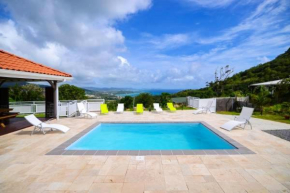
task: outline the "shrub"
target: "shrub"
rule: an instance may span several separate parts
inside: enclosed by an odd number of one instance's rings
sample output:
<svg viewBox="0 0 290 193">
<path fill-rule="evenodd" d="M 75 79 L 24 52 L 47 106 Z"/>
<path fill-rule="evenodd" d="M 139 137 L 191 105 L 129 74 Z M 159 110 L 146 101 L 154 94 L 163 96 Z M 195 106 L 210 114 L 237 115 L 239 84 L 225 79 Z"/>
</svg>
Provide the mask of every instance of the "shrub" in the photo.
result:
<svg viewBox="0 0 290 193">
<path fill-rule="evenodd" d="M 147 93 L 143 93 L 139 95 L 135 98 L 135 104 L 142 103 L 145 108 L 147 108 L 151 107 L 153 103 L 153 99 L 152 95 L 151 95 Z"/>
<path fill-rule="evenodd" d="M 117 101 L 107 101 L 106 103 L 109 111 L 116 111 L 118 103 Z"/>
<path fill-rule="evenodd" d="M 281 112 L 285 115 L 289 115 L 290 113 L 290 103 L 288 102 L 283 102 L 281 105 Z"/>
<path fill-rule="evenodd" d="M 132 108 L 133 108 L 133 97 L 129 96 L 126 96 L 120 100 L 120 103 L 124 103 L 124 105 L 125 109 Z"/>
</svg>

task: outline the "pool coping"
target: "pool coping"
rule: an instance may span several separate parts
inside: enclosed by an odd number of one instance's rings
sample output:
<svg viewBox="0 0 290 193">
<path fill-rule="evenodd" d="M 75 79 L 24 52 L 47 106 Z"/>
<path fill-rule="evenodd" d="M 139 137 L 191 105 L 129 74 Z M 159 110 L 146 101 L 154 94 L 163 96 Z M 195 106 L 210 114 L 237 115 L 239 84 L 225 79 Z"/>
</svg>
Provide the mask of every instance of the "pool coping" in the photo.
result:
<svg viewBox="0 0 290 193">
<path fill-rule="evenodd" d="M 254 152 L 233 139 L 216 129 L 214 127 L 203 121 L 192 121 L 164 122 L 166 121 L 158 122 L 151 121 L 149 122 L 135 122 L 137 121 L 131 122 L 122 122 L 118 121 L 116 122 L 97 122 L 93 124 L 73 137 L 63 143 L 46 154 L 47 155 L 89 155 L 102 156 L 106 155 L 107 156 L 138 156 L 161 155 L 228 155 L 251 154 L 256 154 Z M 187 123 L 200 123 L 202 124 L 223 139 L 238 149 L 218 150 L 67 150 L 65 149 L 85 135 L 97 126 L 103 123 L 117 123 L 115 124 L 122 123 L 124 124 L 129 123 Z"/>
</svg>

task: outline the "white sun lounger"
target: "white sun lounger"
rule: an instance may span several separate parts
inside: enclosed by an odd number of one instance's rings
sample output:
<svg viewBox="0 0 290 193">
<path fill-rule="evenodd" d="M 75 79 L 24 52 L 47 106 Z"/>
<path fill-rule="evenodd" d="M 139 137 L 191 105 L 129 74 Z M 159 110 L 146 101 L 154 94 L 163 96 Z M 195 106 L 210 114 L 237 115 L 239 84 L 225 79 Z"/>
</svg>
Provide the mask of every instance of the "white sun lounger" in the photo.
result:
<svg viewBox="0 0 290 193">
<path fill-rule="evenodd" d="M 249 121 L 252 115 L 254 110 L 253 108 L 244 107 L 243 106 L 242 111 L 239 116 L 235 117 L 234 120 L 229 121 L 227 122 L 223 125 L 220 127 L 222 128 L 229 131 L 238 126 L 244 125 L 243 129 L 245 129 L 245 127 L 248 123 L 251 127 L 252 130 L 252 126 L 250 122 L 251 121 Z"/>
<path fill-rule="evenodd" d="M 86 117 L 95 118 L 97 117 L 97 114 L 96 113 L 88 112 L 86 110 L 83 103 L 77 103 L 78 111 L 80 112 L 80 116 L 82 116 L 86 118 Z"/>
<path fill-rule="evenodd" d="M 123 113 L 124 111 L 124 104 L 122 103 L 118 103 L 117 109 L 116 113 Z"/>
<path fill-rule="evenodd" d="M 159 103 L 153 103 L 153 106 L 157 113 L 158 112 L 163 112 L 162 108 L 160 108 Z"/>
<path fill-rule="evenodd" d="M 52 130 L 54 129 L 56 130 L 63 131 L 61 132 L 66 133 L 70 128 L 67 127 L 63 125 L 57 124 L 48 124 L 41 121 L 37 118 L 36 119 L 35 115 L 31 114 L 32 115 L 25 116 L 25 119 L 34 126 L 35 126 L 35 127 L 31 134 L 32 135 L 36 129 L 39 129 L 43 134 L 47 133 L 44 131 L 44 129 L 49 128 Z"/>
<path fill-rule="evenodd" d="M 159 103 L 153 103 L 153 106 L 157 113 L 158 112 L 163 112 L 162 108 L 160 108 Z"/>
<path fill-rule="evenodd" d="M 193 111 L 193 114 L 205 113 L 210 112 L 210 107 L 212 106 L 213 100 L 209 100 L 206 107 L 203 107 Z"/>
</svg>

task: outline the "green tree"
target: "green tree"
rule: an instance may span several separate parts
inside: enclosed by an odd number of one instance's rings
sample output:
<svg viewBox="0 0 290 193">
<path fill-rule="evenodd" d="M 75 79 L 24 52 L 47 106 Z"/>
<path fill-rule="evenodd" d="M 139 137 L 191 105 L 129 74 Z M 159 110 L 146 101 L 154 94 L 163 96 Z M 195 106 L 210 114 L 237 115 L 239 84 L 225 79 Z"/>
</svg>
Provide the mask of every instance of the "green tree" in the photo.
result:
<svg viewBox="0 0 290 193">
<path fill-rule="evenodd" d="M 62 100 L 78 100 L 87 99 L 86 95 L 85 94 L 85 90 L 81 88 L 74 86 L 75 85 L 64 84 L 59 87 L 59 99 Z"/>
<path fill-rule="evenodd" d="M 120 103 L 124 103 L 124 105 L 125 109 L 132 108 L 133 108 L 133 97 L 129 96 L 126 96 L 120 100 Z"/>
<path fill-rule="evenodd" d="M 116 111 L 117 109 L 118 102 L 114 100 L 115 101 L 107 101 L 106 103 L 109 111 Z"/>
<path fill-rule="evenodd" d="M 10 98 L 12 98 L 13 101 L 22 101 L 22 87 L 17 84 L 13 85 L 15 86 L 9 88 L 9 92 Z"/>
<path fill-rule="evenodd" d="M 135 98 L 135 104 L 140 103 L 142 103 L 143 104 L 145 108 L 147 108 L 151 107 L 153 103 L 153 99 L 152 95 L 151 95 L 148 93 L 143 93 L 139 95 Z"/>
<path fill-rule="evenodd" d="M 171 101 L 170 100 L 170 96 L 172 96 L 168 93 L 161 93 L 160 98 L 160 104 L 162 108 L 168 107 L 167 106 L 167 102 Z"/>
<path fill-rule="evenodd" d="M 259 87 L 257 87 L 258 91 L 258 94 L 253 94 L 252 97 L 254 103 L 259 109 L 262 116 L 263 114 L 265 104 L 266 105 L 271 101 L 269 97 L 268 98 L 269 94 L 269 91 L 263 86 Z"/>
<path fill-rule="evenodd" d="M 9 93 L 10 97 L 13 101 L 41 101 L 45 99 L 44 90 L 44 89 L 37 85 L 33 84 L 28 84 L 21 86 L 20 86 L 17 84 L 15 85 L 9 89 Z"/>
<path fill-rule="evenodd" d="M 44 90 L 44 89 L 37 85 L 31 84 L 26 84 L 28 85 L 23 85 L 22 88 L 22 95 L 23 101 L 41 101 L 45 99 Z"/>
</svg>

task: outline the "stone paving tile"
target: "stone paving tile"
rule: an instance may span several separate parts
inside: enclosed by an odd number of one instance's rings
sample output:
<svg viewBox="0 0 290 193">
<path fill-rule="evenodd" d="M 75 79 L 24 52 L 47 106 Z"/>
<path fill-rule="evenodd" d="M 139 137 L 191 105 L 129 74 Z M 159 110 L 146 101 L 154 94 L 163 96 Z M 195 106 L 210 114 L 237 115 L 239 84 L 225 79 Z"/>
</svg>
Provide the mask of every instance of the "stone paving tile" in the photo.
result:
<svg viewBox="0 0 290 193">
<path fill-rule="evenodd" d="M 97 151 L 92 150 L 88 150 L 83 154 L 86 155 L 95 155 Z"/>
<path fill-rule="evenodd" d="M 122 190 L 122 193 L 143 193 L 144 191 L 144 183 L 124 183 Z"/>
<path fill-rule="evenodd" d="M 152 150 L 151 153 L 151 155 L 161 155 L 161 151 L 159 150 Z"/>
<path fill-rule="evenodd" d="M 165 175 L 165 179 L 166 189 L 168 191 L 173 191 L 188 190 L 187 186 L 184 179 L 183 175 Z"/>
<path fill-rule="evenodd" d="M 194 183 L 187 183 L 188 188 L 190 193 L 198 193 L 205 192 L 218 193 L 222 193 L 224 192 L 221 188 L 217 182 L 200 183 L 196 182 Z"/>
<path fill-rule="evenodd" d="M 128 155 L 128 152 L 130 151 L 124 150 L 119 150 L 117 154 L 118 155 Z"/>
<path fill-rule="evenodd" d="M 93 184 L 90 189 L 88 193 L 122 193 L 123 183 L 93 183 Z"/>
<path fill-rule="evenodd" d="M 268 175 L 261 169 L 256 170 L 252 169 L 248 169 L 250 170 L 245 170 L 249 173 L 263 186 L 269 191 L 284 192 L 290 192 L 290 190 L 288 189 L 269 175 Z"/>
<path fill-rule="evenodd" d="M 245 184 L 246 180 L 244 178 L 237 170 L 233 169 L 209 169 L 209 170 L 211 174 L 215 179 L 218 182 L 244 182 Z"/>
<path fill-rule="evenodd" d="M 69 118 L 51 121 L 51 122 L 66 125 L 72 129 L 65 134 L 51 132 L 46 135 L 28 135 L 34 128 L 30 127 L 20 132 L 13 133 L 0 137 L 0 192 L 6 193 L 15 192 L 66 192 L 99 192 L 103 193 L 118 192 L 128 193 L 132 192 L 157 193 L 222 192 L 290 192 L 290 143 L 260 130 L 290 129 L 290 125 L 252 118 L 253 130 L 245 129 L 235 129 L 229 132 L 218 128 L 232 116 L 211 114 L 194 116 L 190 111 L 179 111 L 173 114 L 164 112 L 161 116 L 152 113 L 146 112 L 140 117 L 127 112 L 118 116 L 110 112 L 108 116 L 100 116 L 96 119 L 89 119 Z M 205 121 L 217 130 L 219 135 L 223 136 L 234 145 L 240 148 L 241 152 L 234 150 L 214 150 L 217 154 L 213 153 L 209 155 L 204 150 L 182 150 L 183 155 L 177 155 L 182 152 L 174 152 L 150 151 L 150 155 L 143 155 L 145 160 L 136 160 L 136 156 L 149 153 L 148 152 L 134 151 L 129 155 L 130 151 L 119 151 L 113 155 L 105 155 L 112 153 L 105 150 L 77 152 L 73 150 L 62 150 L 69 145 L 68 140 L 72 142 L 77 139 L 78 134 L 83 134 L 89 131 L 88 127 L 99 124 L 99 122 L 109 122 L 113 120 L 126 122 L 135 121 L 143 122 L 158 121 L 171 121 L 180 122 Z M 66 155 L 56 155 L 61 153 Z"/>
<path fill-rule="evenodd" d="M 268 190 L 265 188 L 260 184 L 256 182 L 248 183 L 244 183 L 240 182 L 236 183 L 224 182 L 220 182 L 219 184 L 225 193 L 242 192 L 255 192 L 264 193 L 268 193 Z"/>
<path fill-rule="evenodd" d="M 135 154 L 135 156 L 139 155 L 139 151 L 129 151 L 128 155 L 134 156 Z"/>
</svg>

